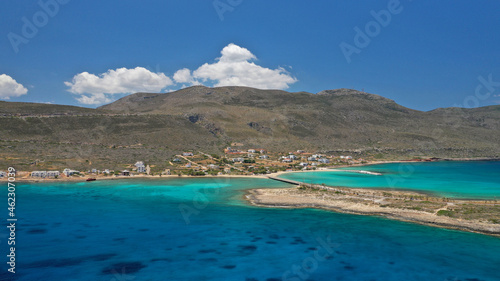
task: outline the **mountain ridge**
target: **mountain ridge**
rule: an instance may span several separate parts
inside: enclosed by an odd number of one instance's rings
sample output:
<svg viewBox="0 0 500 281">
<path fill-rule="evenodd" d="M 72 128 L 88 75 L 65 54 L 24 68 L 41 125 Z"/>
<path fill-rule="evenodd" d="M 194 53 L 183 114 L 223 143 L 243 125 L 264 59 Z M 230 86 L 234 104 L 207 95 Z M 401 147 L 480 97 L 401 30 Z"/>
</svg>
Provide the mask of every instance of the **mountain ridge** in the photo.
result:
<svg viewBox="0 0 500 281">
<path fill-rule="evenodd" d="M 158 164 L 163 163 L 171 156 L 184 150 L 203 151 L 210 153 L 219 153 L 233 142 L 241 143 L 246 147 L 263 148 L 276 152 L 285 152 L 300 149 L 321 152 L 345 151 L 362 157 L 393 158 L 407 158 L 423 156 L 451 157 L 500 157 L 500 105 L 469 109 L 459 108 L 441 108 L 425 112 L 405 107 L 392 100 L 381 96 L 348 89 L 326 90 L 316 94 L 305 92 L 290 93 L 282 90 L 262 90 L 246 87 L 224 87 L 210 88 L 202 86 L 195 86 L 168 93 L 136 93 L 95 109 L 65 106 L 2 102 L 0 106 L 0 113 L 5 124 L 0 130 L 0 146 L 4 164 L 21 163 L 30 163 L 38 159 L 49 159 L 59 163 L 63 159 L 73 159 L 82 165 L 86 163 L 128 163 L 141 159 Z M 85 149 L 75 148 L 82 144 Z"/>
</svg>

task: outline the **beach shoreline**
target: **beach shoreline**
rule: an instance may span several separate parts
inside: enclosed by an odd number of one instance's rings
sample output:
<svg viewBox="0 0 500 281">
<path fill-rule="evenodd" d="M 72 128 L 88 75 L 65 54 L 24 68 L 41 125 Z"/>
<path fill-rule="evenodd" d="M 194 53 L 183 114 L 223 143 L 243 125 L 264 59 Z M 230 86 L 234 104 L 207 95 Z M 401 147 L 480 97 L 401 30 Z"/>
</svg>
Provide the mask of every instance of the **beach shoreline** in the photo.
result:
<svg viewBox="0 0 500 281">
<path fill-rule="evenodd" d="M 31 178 L 28 171 L 18 171 L 18 175 L 24 175 L 21 177 L 16 175 L 16 181 L 21 182 L 80 182 L 85 181 L 89 178 L 94 178 L 97 180 L 113 180 L 139 178 L 151 178 L 155 179 L 168 178 L 225 178 L 242 178 L 246 177 L 251 178 L 260 178 L 277 177 L 284 174 L 291 173 L 325 172 L 335 171 L 335 169 L 350 167 L 358 167 L 375 165 L 397 163 L 403 164 L 418 163 L 425 163 L 425 161 L 417 160 L 401 160 L 395 161 L 389 160 L 391 161 L 372 161 L 365 163 L 338 165 L 328 167 L 324 167 L 314 170 L 279 171 L 279 172 L 269 174 L 247 175 L 226 175 L 228 174 L 212 176 L 212 175 L 199 176 L 181 175 L 182 176 L 174 175 L 147 175 L 143 174 L 128 176 L 116 176 L 114 175 L 106 176 L 90 174 L 86 174 L 80 177 L 67 177 L 63 175 L 58 178 Z M 444 158 L 432 162 L 447 161 L 500 161 L 500 158 L 457 158 L 453 159 Z M 6 176 L 0 179 L 0 182 L 8 180 Z"/>
<path fill-rule="evenodd" d="M 123 176 L 103 176 L 89 175 L 82 177 L 63 177 L 55 179 L 56 178 L 48 178 L 44 179 L 27 177 L 17 178 L 16 179 L 17 182 L 33 183 L 54 182 L 85 182 L 89 178 L 97 179 L 95 181 L 107 180 L 105 181 L 114 180 L 139 179 L 169 179 L 176 178 L 180 179 L 189 178 L 249 178 L 263 178 L 267 179 L 267 175 L 234 175 L 212 176 L 208 175 L 202 176 L 196 176 L 184 175 L 180 176 L 176 175 L 145 175 Z M 7 181 L 7 178 L 2 178 L 0 181 Z"/>
<path fill-rule="evenodd" d="M 324 168 L 316 170 L 300 171 L 284 171 L 268 174 L 246 175 L 230 175 L 226 174 L 222 175 L 206 175 L 202 176 L 186 175 L 149 175 L 143 174 L 127 176 L 119 175 L 118 176 L 114 175 L 106 176 L 91 174 L 87 174 L 84 176 L 73 176 L 67 177 L 63 175 L 58 178 L 38 178 L 30 177 L 28 171 L 18 171 L 18 176 L 16 177 L 16 181 L 21 182 L 81 182 L 85 181 L 89 178 L 94 178 L 97 180 L 105 180 L 136 179 L 152 179 L 175 178 L 263 178 L 267 179 L 269 176 L 274 177 L 287 173 L 300 172 L 327 171 L 331 171 L 336 168 L 340 168 L 358 166 L 358 163 L 353 165 L 340 165 L 333 167 Z M 5 177 L 0 179 L 0 182 L 9 180 Z M 359 164 L 359 166 L 364 165 L 370 165 L 368 164 Z M 385 163 L 395 163 L 391 161 Z M 378 162 L 372 164 L 382 164 Z"/>
</svg>

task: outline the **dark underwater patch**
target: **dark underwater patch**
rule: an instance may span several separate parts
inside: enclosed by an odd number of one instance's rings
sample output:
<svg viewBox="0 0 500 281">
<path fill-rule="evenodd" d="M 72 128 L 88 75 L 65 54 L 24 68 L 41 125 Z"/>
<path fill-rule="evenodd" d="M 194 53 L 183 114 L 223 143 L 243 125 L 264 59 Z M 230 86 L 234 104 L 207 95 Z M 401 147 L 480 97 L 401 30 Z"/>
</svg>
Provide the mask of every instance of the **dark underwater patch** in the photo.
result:
<svg viewBox="0 0 500 281">
<path fill-rule="evenodd" d="M 202 258 L 204 259 L 199 259 L 199 261 L 206 262 L 218 262 L 218 259 L 214 258 Z"/>
<path fill-rule="evenodd" d="M 345 264 L 344 269 L 353 271 L 354 269 L 355 271 L 355 267 L 350 265 L 346 265 Z"/>
<path fill-rule="evenodd" d="M 244 254 L 251 254 L 257 250 L 257 247 L 253 245 L 240 245 L 239 248 L 240 248 L 240 252 Z"/>
<path fill-rule="evenodd" d="M 275 239 L 280 239 L 280 237 L 276 234 L 272 234 L 268 236 L 270 237 L 268 238 Z"/>
<path fill-rule="evenodd" d="M 58 267 L 66 267 L 78 265 L 85 261 L 83 260 L 85 259 L 77 258 L 68 258 L 64 259 L 54 259 L 44 260 L 33 262 L 27 265 L 28 268 L 39 268 Z"/>
<path fill-rule="evenodd" d="M 28 268 L 36 268 L 59 267 L 68 267 L 78 265 L 84 262 L 91 261 L 105 261 L 117 255 L 115 254 L 100 254 L 96 255 L 86 256 L 81 257 L 67 258 L 52 259 L 44 260 L 33 262 L 27 265 Z"/>
<path fill-rule="evenodd" d="M 215 249 L 203 249 L 198 251 L 200 253 L 213 253 L 218 251 Z"/>
<path fill-rule="evenodd" d="M 114 274 L 118 273 L 125 274 L 130 274 L 135 273 L 146 267 L 147 266 L 140 262 L 120 262 L 122 263 L 117 263 L 106 267 L 101 270 L 102 275 L 103 274 Z"/>
<path fill-rule="evenodd" d="M 27 233 L 32 234 L 43 234 L 47 232 L 47 229 L 37 228 L 33 229 L 31 229 L 27 231 Z"/>
<path fill-rule="evenodd" d="M 89 256 L 88 259 L 95 261 L 103 261 L 111 259 L 113 257 L 117 256 L 117 254 L 99 254 L 97 255 Z"/>
<path fill-rule="evenodd" d="M 162 261 L 168 262 L 170 262 L 173 260 L 169 258 L 155 258 L 150 260 L 153 262 Z"/>
</svg>

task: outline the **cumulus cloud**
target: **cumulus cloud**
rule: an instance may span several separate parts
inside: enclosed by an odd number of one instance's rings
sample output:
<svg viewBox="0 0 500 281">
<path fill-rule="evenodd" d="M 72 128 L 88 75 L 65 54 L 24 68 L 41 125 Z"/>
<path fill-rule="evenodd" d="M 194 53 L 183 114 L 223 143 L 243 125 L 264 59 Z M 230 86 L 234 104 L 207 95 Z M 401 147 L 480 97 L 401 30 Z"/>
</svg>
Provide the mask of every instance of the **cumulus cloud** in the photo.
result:
<svg viewBox="0 0 500 281">
<path fill-rule="evenodd" d="M 173 79 L 178 83 L 193 83 L 194 81 L 193 77 L 191 76 L 191 72 L 189 69 L 185 68 L 179 70 L 174 74 Z"/>
<path fill-rule="evenodd" d="M 165 89 L 169 86 L 175 85 L 176 88 L 183 88 L 190 86 L 204 84 L 208 86 L 245 86 L 263 89 L 286 89 L 298 80 L 282 67 L 274 69 L 267 68 L 256 64 L 257 57 L 247 49 L 231 43 L 222 49 L 221 56 L 212 63 L 205 63 L 193 71 L 187 68 L 183 68 L 176 71 L 171 79 L 163 73 L 154 73 L 142 67 L 137 67 L 133 69 L 120 68 L 97 75 L 86 72 L 79 73 L 73 77 L 71 82 L 65 82 L 69 92 L 78 95 L 76 98 L 80 104 L 97 105 L 111 102 L 116 99 L 112 95 L 140 92 L 169 92 L 173 89 Z"/>
<path fill-rule="evenodd" d="M 205 82 L 212 81 L 215 87 L 224 86 L 245 86 L 263 89 L 288 89 L 289 85 L 298 81 L 284 69 L 280 67 L 276 69 L 265 68 L 252 62 L 258 58 L 248 50 L 232 43 L 224 47 L 221 53 L 222 56 L 213 63 L 206 63 L 201 66 L 190 74 L 189 68 L 180 70 L 175 74 L 179 73 L 178 78 L 185 82 L 194 81 L 193 84 L 200 81 Z"/>
<path fill-rule="evenodd" d="M 7 100 L 11 98 L 12 97 L 18 97 L 27 94 L 28 90 L 21 84 L 11 77 L 5 74 L 1 74 L 0 77 L 0 99 L 4 99 Z"/>
<path fill-rule="evenodd" d="M 113 94 L 126 94 L 138 92 L 159 92 L 166 87 L 173 84 L 172 80 L 163 73 L 154 73 L 142 67 L 137 67 L 133 69 L 121 68 L 114 70 L 108 70 L 107 72 L 97 75 L 86 72 L 80 73 L 74 76 L 71 82 L 65 82 L 66 86 L 70 87 L 68 91 L 74 94 L 80 95 L 76 99 L 83 104 L 96 105 L 111 102 Z"/>
</svg>

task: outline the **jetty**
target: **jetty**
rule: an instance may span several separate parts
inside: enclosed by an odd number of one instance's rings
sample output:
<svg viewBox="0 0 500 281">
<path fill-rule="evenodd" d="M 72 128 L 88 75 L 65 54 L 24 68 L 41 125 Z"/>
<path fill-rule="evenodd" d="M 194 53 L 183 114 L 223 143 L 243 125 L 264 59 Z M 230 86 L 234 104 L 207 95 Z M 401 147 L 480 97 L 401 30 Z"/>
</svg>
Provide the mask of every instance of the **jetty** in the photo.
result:
<svg viewBox="0 0 500 281">
<path fill-rule="evenodd" d="M 300 185 L 304 183 L 302 183 L 297 181 L 285 179 L 271 176 L 268 176 L 269 179 L 278 181 L 287 183 L 295 185 Z"/>
<path fill-rule="evenodd" d="M 345 170 L 335 169 L 331 169 L 328 171 L 341 172 L 348 172 L 364 174 L 375 175 L 382 175 L 381 173 L 369 171 L 363 170 Z"/>
</svg>

